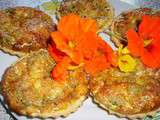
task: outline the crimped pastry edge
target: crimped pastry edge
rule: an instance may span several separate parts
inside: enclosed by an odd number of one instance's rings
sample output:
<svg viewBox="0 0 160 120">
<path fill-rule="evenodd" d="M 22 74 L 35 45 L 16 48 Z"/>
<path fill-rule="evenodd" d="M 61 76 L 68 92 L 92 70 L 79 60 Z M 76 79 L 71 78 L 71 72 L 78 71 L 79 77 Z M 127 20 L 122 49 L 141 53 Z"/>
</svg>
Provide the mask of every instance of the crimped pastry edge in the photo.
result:
<svg viewBox="0 0 160 120">
<path fill-rule="evenodd" d="M 38 115 L 35 114 L 31 117 L 37 118 L 35 117 L 42 118 L 46 118 L 44 119 L 48 118 L 52 118 L 56 119 L 60 117 L 64 117 L 65 118 L 69 116 L 70 114 L 74 113 L 82 106 L 84 101 L 87 99 L 87 94 L 86 96 L 82 96 L 77 100 L 73 103 L 75 104 L 73 104 L 68 107 L 66 108 L 68 109 L 57 111 L 59 112 L 55 112 L 48 114 L 39 115 L 37 114 Z"/>
<path fill-rule="evenodd" d="M 12 55 L 12 56 L 22 57 L 34 53 L 34 52 L 38 52 L 39 50 L 38 51 L 33 51 L 29 53 L 24 53 L 25 52 L 16 51 L 0 46 L 0 50 L 3 51 L 5 53 L 9 54 L 9 55 Z M 41 50 L 41 49 L 40 50 Z"/>
<path fill-rule="evenodd" d="M 131 115 L 127 115 L 121 114 L 117 112 L 115 112 L 106 107 L 104 106 L 106 105 L 101 104 L 94 96 L 92 92 L 90 92 L 90 95 L 92 99 L 93 103 L 97 104 L 97 106 L 106 111 L 107 111 L 108 114 L 114 115 L 120 118 L 126 118 L 132 120 L 138 119 L 142 119 L 146 116 L 152 116 L 153 117 L 156 113 L 160 111 L 160 108 L 159 108 L 156 110 L 150 112 L 137 114 Z"/>
</svg>

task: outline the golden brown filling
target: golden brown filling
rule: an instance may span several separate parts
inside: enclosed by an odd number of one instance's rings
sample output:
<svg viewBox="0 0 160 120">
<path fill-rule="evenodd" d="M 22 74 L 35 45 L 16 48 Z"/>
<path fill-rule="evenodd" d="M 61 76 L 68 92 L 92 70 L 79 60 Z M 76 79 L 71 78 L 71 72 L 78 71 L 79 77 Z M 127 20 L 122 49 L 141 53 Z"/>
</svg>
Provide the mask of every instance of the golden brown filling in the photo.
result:
<svg viewBox="0 0 160 120">
<path fill-rule="evenodd" d="M 146 68 L 142 65 L 138 64 L 136 71 L 131 73 L 124 73 L 120 71 L 120 70 L 116 68 L 111 68 L 113 69 L 106 70 L 97 75 L 90 83 L 91 92 L 95 100 L 105 108 L 118 113 L 126 115 L 131 115 L 145 113 L 153 111 L 159 108 L 160 106 L 160 71 L 154 71 L 150 69 Z"/>
<path fill-rule="evenodd" d="M 113 12 L 112 8 L 106 0 L 65 0 L 60 7 L 59 11 L 61 15 L 61 16 L 65 15 L 69 13 L 75 13 L 83 17 L 91 18 L 97 20 L 100 30 L 101 29 L 106 26 L 107 28 L 109 24 L 110 25 L 111 22 L 113 18 Z"/>
<path fill-rule="evenodd" d="M 50 32 L 55 30 L 55 26 L 52 22 L 52 19 L 47 15 L 41 11 L 32 8 L 26 7 L 14 7 L 16 8 L 11 8 L 3 10 L 0 11 L 0 46 L 7 49 L 11 50 L 18 51 L 26 53 L 33 51 L 39 50 L 41 48 L 46 48 L 47 46 L 47 40 L 49 39 L 50 33 Z"/>
<path fill-rule="evenodd" d="M 49 56 L 47 52 L 41 51 L 41 52 L 33 54 L 33 55 L 25 58 L 16 63 L 15 65 L 9 68 L 5 74 L 3 81 L 3 93 L 10 107 L 15 111 L 21 114 L 23 114 L 31 116 L 41 116 L 51 114 L 50 116 L 57 112 L 62 111 L 66 109 L 73 104 L 79 99 L 83 96 L 85 97 L 87 94 L 88 90 L 87 85 L 86 74 L 82 69 L 78 69 L 74 71 L 69 71 L 68 74 L 67 80 L 63 83 L 57 82 L 53 80 L 50 76 L 50 71 L 54 68 L 55 64 L 54 60 Z"/>
</svg>

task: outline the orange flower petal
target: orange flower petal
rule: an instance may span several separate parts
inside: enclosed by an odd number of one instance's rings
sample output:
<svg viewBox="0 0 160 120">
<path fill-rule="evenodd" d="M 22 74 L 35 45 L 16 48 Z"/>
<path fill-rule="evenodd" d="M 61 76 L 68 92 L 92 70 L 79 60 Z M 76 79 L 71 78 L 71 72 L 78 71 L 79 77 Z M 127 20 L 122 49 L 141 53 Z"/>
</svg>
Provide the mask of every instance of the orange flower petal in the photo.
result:
<svg viewBox="0 0 160 120">
<path fill-rule="evenodd" d="M 152 38 L 152 35 L 157 33 L 157 30 L 159 34 L 160 32 L 160 28 L 156 26 L 160 26 L 160 17 L 152 16 L 146 16 L 148 15 L 142 17 L 142 21 L 140 25 L 139 26 L 139 33 L 141 37 L 145 39 L 149 39 L 151 36 Z M 148 38 L 146 38 L 147 36 Z"/>
<path fill-rule="evenodd" d="M 82 19 L 80 22 L 80 24 L 82 32 L 95 32 L 96 34 L 97 30 L 97 24 L 95 20 L 91 19 Z"/>
<path fill-rule="evenodd" d="M 92 76 L 97 75 L 95 74 L 101 71 L 105 70 L 105 69 L 110 67 L 110 63 L 108 61 L 107 63 L 106 56 L 104 55 L 102 55 L 100 56 L 95 57 L 91 60 L 86 60 L 85 62 L 85 66 L 84 66 L 86 71 L 92 75 L 94 75 Z"/>
<path fill-rule="evenodd" d="M 80 40 L 77 46 L 77 50 L 81 50 L 82 54 L 83 54 L 84 58 L 89 59 L 91 59 L 96 52 L 97 51 L 98 43 L 98 38 L 97 40 L 98 37 L 96 33 L 90 32 L 86 32 L 88 33 L 84 33 L 81 37 L 81 42 Z"/>
<path fill-rule="evenodd" d="M 50 54 L 55 60 L 57 62 L 61 61 L 65 55 L 65 54 L 57 49 L 55 45 L 50 45 L 49 43 L 48 48 L 48 50 Z"/>
<path fill-rule="evenodd" d="M 106 43 L 108 42 L 105 42 L 102 38 L 98 36 L 98 48 L 101 50 L 103 50 L 103 52 L 108 53 L 113 53 L 113 51 L 111 47 Z"/>
<path fill-rule="evenodd" d="M 67 43 L 68 41 L 67 40 L 63 35 L 63 34 L 57 31 L 56 32 L 52 32 L 51 35 L 52 39 L 56 45 L 57 48 L 61 50 L 62 49 L 68 47 Z"/>
<path fill-rule="evenodd" d="M 112 66 L 117 67 L 118 65 L 118 57 L 116 52 L 114 52 L 112 53 L 107 55 L 107 59 L 110 63 Z"/>
<path fill-rule="evenodd" d="M 62 33 L 63 33 L 64 36 L 68 38 L 68 40 L 76 40 L 75 38 L 79 37 L 81 33 L 80 30 L 79 26 L 80 28 L 80 22 L 81 18 L 78 16 L 74 14 L 68 14 L 70 15 L 63 16 L 59 22 L 58 25 L 58 30 Z"/>
<path fill-rule="evenodd" d="M 73 53 L 70 47 L 69 48 L 67 41 L 68 43 L 67 39 L 63 36 L 63 34 L 57 31 L 56 32 L 52 32 L 51 35 L 52 38 L 56 45 L 56 48 L 63 52 L 69 56 L 73 56 Z"/>
<path fill-rule="evenodd" d="M 69 57 L 64 57 L 61 61 L 57 63 L 55 67 L 51 73 L 52 78 L 57 81 L 64 81 L 66 78 L 68 74 L 68 73 L 67 69 L 70 64 L 71 61 Z"/>
<path fill-rule="evenodd" d="M 137 56 L 137 57 L 140 56 L 140 55 L 143 50 L 143 41 L 133 29 L 131 29 L 127 31 L 126 36 L 127 34 L 128 44 L 128 48 L 132 55 Z"/>
<path fill-rule="evenodd" d="M 142 56 L 141 57 L 142 62 L 147 66 L 152 68 L 156 68 L 160 67 L 158 62 L 154 56 L 151 54 L 153 53 L 151 53 L 146 50 L 144 50 L 144 52 Z"/>
<path fill-rule="evenodd" d="M 98 46 L 98 50 L 102 52 L 103 54 L 104 52 L 104 56 L 105 55 L 108 62 L 110 62 L 111 65 L 115 66 L 119 65 L 118 64 L 117 54 L 113 52 L 112 48 L 103 40 L 99 37 L 98 43 L 99 42 Z"/>
<path fill-rule="evenodd" d="M 160 51 L 160 47 L 158 43 L 159 43 L 159 40 L 152 40 L 152 43 L 146 47 L 144 53 L 142 55 L 142 60 L 145 62 L 143 63 L 149 66 L 149 67 L 156 68 L 160 67 L 160 53 L 159 55 Z M 152 61 L 148 61 L 151 60 L 152 57 Z"/>
<path fill-rule="evenodd" d="M 73 55 L 72 55 L 71 59 L 74 63 L 79 64 L 83 63 L 84 57 L 80 49 L 78 50 L 73 51 Z"/>
</svg>

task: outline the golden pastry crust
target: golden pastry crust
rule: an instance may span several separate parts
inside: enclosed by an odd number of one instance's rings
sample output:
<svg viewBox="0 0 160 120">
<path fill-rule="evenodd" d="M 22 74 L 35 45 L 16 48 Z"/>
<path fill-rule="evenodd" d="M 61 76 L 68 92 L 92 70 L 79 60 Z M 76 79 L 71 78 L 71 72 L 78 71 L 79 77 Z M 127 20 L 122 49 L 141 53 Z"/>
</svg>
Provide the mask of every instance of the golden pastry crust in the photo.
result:
<svg viewBox="0 0 160 120">
<path fill-rule="evenodd" d="M 99 29 L 99 31 L 103 31 L 107 29 L 112 22 L 114 15 L 114 11 L 112 7 L 108 2 L 109 1 L 103 0 L 65 0 L 60 6 L 59 10 L 58 11 L 58 17 L 63 16 L 69 13 L 74 13 L 80 15 L 81 17 L 85 17 L 95 19 L 97 21 Z"/>
<path fill-rule="evenodd" d="M 56 27 L 51 18 L 46 14 L 39 10 L 33 8 L 27 7 L 14 7 L 16 8 L 11 8 L 5 9 L 0 11 L 0 25 L 1 23 L 0 30 L 0 49 L 1 49 L 6 52 L 15 55 L 22 56 L 32 52 L 37 51 L 40 49 L 45 49 L 47 46 L 47 41 L 49 40 L 50 36 L 50 32 L 54 31 L 56 28 Z"/>
<path fill-rule="evenodd" d="M 154 70 L 147 68 L 144 66 L 139 62 L 139 64 L 136 69 L 135 72 L 129 73 L 125 73 L 121 72 L 118 68 L 114 68 L 108 69 L 98 74 L 97 75 L 94 79 L 90 81 L 90 87 L 91 95 L 96 103 L 103 108 L 107 110 L 112 114 L 118 115 L 120 117 L 127 117 L 132 119 L 135 118 L 142 118 L 146 116 L 147 115 L 154 115 L 155 113 L 156 112 L 160 110 L 160 70 Z"/>
<path fill-rule="evenodd" d="M 128 29 L 132 28 L 136 30 L 138 30 L 138 25 L 140 24 L 142 16 L 145 15 L 160 16 L 160 11 L 157 11 L 150 8 L 138 8 L 136 9 L 135 9 L 123 12 L 113 20 L 113 22 L 111 26 L 111 33 L 112 31 L 111 39 L 115 44 L 115 45 L 119 47 L 121 45 L 122 45 L 126 46 L 127 44 L 127 39 L 125 33 L 126 33 Z"/>
<path fill-rule="evenodd" d="M 50 117 L 54 118 L 62 116 L 66 116 L 75 111 L 81 106 L 82 102 L 86 99 L 88 92 L 88 81 L 86 77 L 86 73 L 84 72 L 82 68 L 80 68 L 74 71 L 68 71 L 68 75 L 66 81 L 62 82 L 59 82 L 54 80 L 50 77 L 50 73 L 53 68 L 54 68 L 55 64 L 54 60 L 49 56 L 48 52 L 44 50 L 39 50 L 41 51 L 36 52 L 24 57 L 7 69 L 2 80 L 2 93 L 6 102 L 11 109 L 12 110 L 21 115 L 25 115 L 31 117 L 35 117 L 46 118 Z"/>
</svg>

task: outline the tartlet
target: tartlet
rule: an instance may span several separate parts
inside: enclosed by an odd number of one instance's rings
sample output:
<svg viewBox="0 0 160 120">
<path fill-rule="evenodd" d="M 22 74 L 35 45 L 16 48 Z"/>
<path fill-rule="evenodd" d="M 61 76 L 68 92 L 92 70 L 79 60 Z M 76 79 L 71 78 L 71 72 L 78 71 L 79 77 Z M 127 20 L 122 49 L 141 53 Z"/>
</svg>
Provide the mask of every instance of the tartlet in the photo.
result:
<svg viewBox="0 0 160 120">
<path fill-rule="evenodd" d="M 142 16 L 144 15 L 159 16 L 160 16 L 160 12 L 156 10 L 149 8 L 138 8 L 136 9 L 135 9 L 123 12 L 114 19 L 112 24 L 111 27 L 111 39 L 113 43 L 114 41 L 114 43 L 118 48 L 121 44 L 122 45 L 126 46 L 128 42 L 127 41 L 126 35 L 125 33 L 128 29 L 132 28 L 136 30 L 138 29 L 138 25 L 140 24 Z"/>
<path fill-rule="evenodd" d="M 160 16 L 152 14 L 156 16 L 149 15 L 139 16 L 137 14 L 135 21 L 136 21 L 131 28 L 129 28 L 130 24 L 130 18 L 135 17 L 130 14 L 128 18 L 129 22 L 124 20 L 120 26 L 123 25 L 125 26 L 124 22 L 128 22 L 126 27 L 123 31 L 123 27 L 120 29 L 126 34 L 127 46 L 121 42 L 117 52 L 117 58 L 112 60 L 117 61 L 117 67 L 111 67 L 97 74 L 90 82 L 90 88 L 91 94 L 95 102 L 103 108 L 107 110 L 111 113 L 119 116 L 120 117 L 126 117 L 132 119 L 139 118 L 143 118 L 148 115 L 153 116 L 156 112 L 160 111 L 160 68 L 160 58 L 159 54 L 160 50 L 159 39 L 160 38 L 159 34 L 160 30 L 158 26 L 159 26 L 160 22 Z M 142 14 L 146 10 L 151 10 L 144 8 Z M 138 13 L 143 9 L 138 9 Z M 136 22 L 140 19 L 139 23 Z"/>
<path fill-rule="evenodd" d="M 153 116 L 156 112 L 160 110 L 160 80 L 160 70 L 154 70 L 146 67 L 137 59 L 138 64 L 137 65 L 135 72 L 125 73 L 121 71 L 117 68 L 113 68 L 107 69 L 96 75 L 90 82 L 90 91 L 95 103 L 96 103 L 101 107 L 109 112 L 109 113 L 114 114 L 120 117 L 126 117 L 132 119 L 139 118 L 143 118 L 147 115 Z"/>
<path fill-rule="evenodd" d="M 62 116 L 66 116 L 75 111 L 81 106 L 82 102 L 86 99 L 88 92 L 88 81 L 86 75 L 86 74 L 82 68 L 77 69 L 72 71 L 68 71 L 68 75 L 65 81 L 61 82 L 53 80 L 50 75 L 51 70 L 55 67 L 55 62 L 48 52 L 44 50 L 39 51 L 31 54 L 22 58 L 10 67 L 6 71 L 2 80 L 2 93 L 4 97 L 4 99 L 8 105 L 10 109 L 21 115 L 25 115 L 29 117 L 35 117 L 46 118 L 50 117 L 55 118 Z"/>
<path fill-rule="evenodd" d="M 50 37 L 50 32 L 56 30 L 56 27 L 52 20 L 50 16 L 39 10 L 33 8 L 27 7 L 16 7 L 12 8 L 8 8 L 0 11 L 0 49 L 4 51 L 13 55 L 22 56 L 32 52 L 37 51 L 40 49 L 45 49 L 47 46 L 47 42 Z"/>
<path fill-rule="evenodd" d="M 74 13 L 81 16 L 82 17 L 91 18 L 96 20 L 98 24 L 99 30 L 99 31 L 103 31 L 107 29 L 112 22 L 114 15 L 114 11 L 112 7 L 108 1 L 104 0 L 64 0 L 61 4 L 58 10 L 58 17 L 63 16 L 69 13 Z"/>
</svg>

